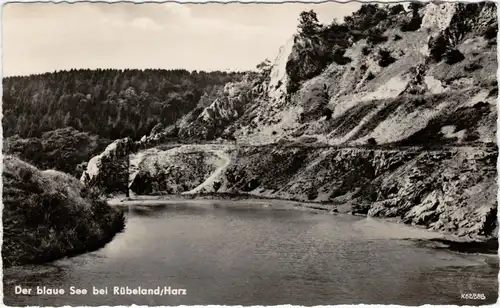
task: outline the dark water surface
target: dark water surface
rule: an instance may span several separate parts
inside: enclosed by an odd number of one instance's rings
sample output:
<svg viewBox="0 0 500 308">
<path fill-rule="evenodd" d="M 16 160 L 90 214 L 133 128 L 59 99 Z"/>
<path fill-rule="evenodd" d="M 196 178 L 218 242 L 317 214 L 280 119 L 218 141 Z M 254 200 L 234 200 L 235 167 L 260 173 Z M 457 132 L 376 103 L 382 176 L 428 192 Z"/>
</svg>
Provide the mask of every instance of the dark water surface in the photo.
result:
<svg viewBox="0 0 500 308">
<path fill-rule="evenodd" d="M 4 304 L 17 306 L 28 305 L 172 305 L 195 304 L 245 305 L 268 305 L 287 304 L 306 305 L 371 303 L 411 305 L 436 304 L 478 305 L 496 303 L 498 295 L 498 263 L 496 256 L 464 255 L 422 247 L 412 240 L 436 236 L 406 226 L 359 217 L 324 214 L 293 210 L 273 206 L 265 208 L 252 206 L 220 206 L 214 201 L 203 205 L 183 204 L 148 207 L 129 207 L 127 229 L 101 250 L 39 266 L 29 266 L 7 269 L 4 273 Z M 112 295 L 114 286 L 154 288 L 186 289 L 186 295 Z M 65 289 L 65 295 L 14 295 L 15 285 L 32 288 L 35 293 L 37 285 Z M 483 293 L 486 300 L 462 300 L 461 293 Z M 88 289 L 89 295 L 69 295 L 70 286 Z M 108 289 L 108 295 L 92 295 L 92 287 Z"/>
</svg>

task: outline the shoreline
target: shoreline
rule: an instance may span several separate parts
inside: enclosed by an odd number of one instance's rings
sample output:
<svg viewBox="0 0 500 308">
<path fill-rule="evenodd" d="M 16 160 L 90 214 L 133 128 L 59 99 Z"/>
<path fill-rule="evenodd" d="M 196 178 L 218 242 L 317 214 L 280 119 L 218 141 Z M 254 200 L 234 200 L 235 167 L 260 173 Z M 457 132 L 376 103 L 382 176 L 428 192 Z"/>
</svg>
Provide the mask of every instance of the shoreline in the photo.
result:
<svg viewBox="0 0 500 308">
<path fill-rule="evenodd" d="M 210 193 L 212 194 L 185 194 L 153 196 L 135 196 L 127 198 L 124 196 L 116 196 L 107 200 L 109 205 L 118 207 L 127 206 L 154 206 L 154 204 L 161 205 L 184 203 L 192 201 L 200 204 L 200 202 L 223 201 L 230 202 L 233 204 L 243 202 L 245 205 L 271 207 L 267 202 L 272 202 L 286 209 L 297 210 L 309 210 L 318 213 L 329 213 L 337 215 L 345 215 L 369 218 L 366 214 L 353 213 L 350 211 L 344 211 L 338 212 L 336 204 L 324 202 L 315 202 L 292 199 L 286 199 L 272 198 L 248 194 Z M 487 238 L 479 238 L 459 237 L 455 235 L 427 229 L 421 226 L 406 224 L 400 219 L 392 218 L 369 217 L 377 221 L 401 224 L 412 229 L 434 233 L 437 237 L 422 239 L 411 239 L 417 242 L 425 243 L 425 246 L 435 249 L 443 249 L 458 253 L 475 254 L 498 255 L 498 251 L 499 245 L 498 238 L 493 237 Z"/>
<path fill-rule="evenodd" d="M 12 262 L 7 259 L 3 259 L 3 270 L 20 266 L 40 265 L 49 264 L 52 262 L 63 259 L 75 257 L 84 254 L 96 251 L 104 247 L 116 238 L 115 237 L 120 233 L 125 232 L 125 225 L 122 225 L 121 220 L 118 216 L 114 216 L 111 220 L 109 225 L 103 230 L 103 234 L 100 239 L 88 242 L 79 247 L 75 244 L 72 249 L 65 251 L 51 251 L 40 257 L 33 258 L 28 262 L 19 262 L 21 261 Z M 116 215 L 120 215 L 117 212 Z"/>
</svg>

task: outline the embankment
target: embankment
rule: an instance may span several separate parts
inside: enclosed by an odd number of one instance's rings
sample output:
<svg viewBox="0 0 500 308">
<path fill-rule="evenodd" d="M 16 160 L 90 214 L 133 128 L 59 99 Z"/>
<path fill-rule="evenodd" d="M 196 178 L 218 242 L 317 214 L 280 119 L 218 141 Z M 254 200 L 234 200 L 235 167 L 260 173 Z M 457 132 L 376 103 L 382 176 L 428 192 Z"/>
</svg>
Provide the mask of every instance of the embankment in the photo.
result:
<svg viewBox="0 0 500 308">
<path fill-rule="evenodd" d="M 125 222 L 123 212 L 107 205 L 105 201 L 98 198 L 94 192 L 88 190 L 76 179 L 64 173 L 52 170 L 41 171 L 13 156 L 4 156 L 3 181 L 3 235 L 2 255 L 4 267 L 32 263 L 41 263 L 97 249 L 103 246 L 113 238 L 116 233 L 123 230 Z"/>
</svg>

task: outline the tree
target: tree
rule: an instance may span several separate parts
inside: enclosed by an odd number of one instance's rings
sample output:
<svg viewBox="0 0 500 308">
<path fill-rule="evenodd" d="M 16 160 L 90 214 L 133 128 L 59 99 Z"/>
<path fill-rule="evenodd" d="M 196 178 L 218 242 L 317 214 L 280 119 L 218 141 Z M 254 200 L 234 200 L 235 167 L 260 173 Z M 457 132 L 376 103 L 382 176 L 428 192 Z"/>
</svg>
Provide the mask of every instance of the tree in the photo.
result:
<svg viewBox="0 0 500 308">
<path fill-rule="evenodd" d="M 311 36 L 319 33 L 322 27 L 318 20 L 316 13 L 312 10 L 308 11 L 304 11 L 300 13 L 299 22 L 298 29 L 299 27 L 299 34 L 305 36 Z"/>
<path fill-rule="evenodd" d="M 260 80 L 265 80 L 269 78 L 271 73 L 272 67 L 270 60 L 266 58 L 265 60 L 256 66 L 258 73 L 261 77 L 262 79 Z"/>
<path fill-rule="evenodd" d="M 3 79 L 4 98 L 2 107 L 4 115 L 3 120 L 4 136 L 9 137 L 18 134 L 22 137 L 39 137 L 45 132 L 59 129 L 71 126 L 77 130 L 87 132 L 104 138 L 117 139 L 124 137 L 125 127 L 132 129 L 133 133 L 130 137 L 148 135 L 152 127 L 159 122 L 170 125 L 196 107 L 204 93 L 210 94 L 230 81 L 238 81 L 245 77 L 243 73 L 205 72 L 200 71 L 194 74 L 181 70 L 113 70 L 74 70 L 19 77 L 8 77 Z"/>
<path fill-rule="evenodd" d="M 408 23 L 403 25 L 400 29 L 404 32 L 412 31 L 415 31 L 419 29 L 422 21 L 422 18 L 419 13 L 419 9 L 423 7 L 423 4 L 418 2 L 411 2 L 409 6 L 409 8 L 412 12 L 412 19 Z"/>
<path fill-rule="evenodd" d="M 266 58 L 263 62 L 259 63 L 256 67 L 258 71 L 262 74 L 266 74 L 270 72 L 272 66 L 270 60 Z"/>
<path fill-rule="evenodd" d="M 389 9 L 389 13 L 392 15 L 396 15 L 400 13 L 400 12 L 404 12 L 405 10 L 402 4 L 398 4 L 391 6 Z"/>
</svg>

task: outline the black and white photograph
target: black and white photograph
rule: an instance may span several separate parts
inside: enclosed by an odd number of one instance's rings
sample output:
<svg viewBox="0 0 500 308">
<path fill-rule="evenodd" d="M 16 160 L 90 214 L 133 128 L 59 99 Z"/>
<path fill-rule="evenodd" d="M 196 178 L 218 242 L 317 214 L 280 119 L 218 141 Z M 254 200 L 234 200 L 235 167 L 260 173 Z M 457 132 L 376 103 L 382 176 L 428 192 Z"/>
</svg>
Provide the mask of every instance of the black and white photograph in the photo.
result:
<svg viewBox="0 0 500 308">
<path fill-rule="evenodd" d="M 230 306 L 324 306 L 368 304 L 409 306 L 434 305 L 477 306 L 496 304 L 499 299 L 497 130 L 498 68 L 497 40 L 498 26 L 496 2 L 282 2 L 271 3 L 83 2 L 4 2 L 1 19 L 2 89 L 2 256 L 3 304 L 16 307 L 225 305 Z"/>
</svg>

